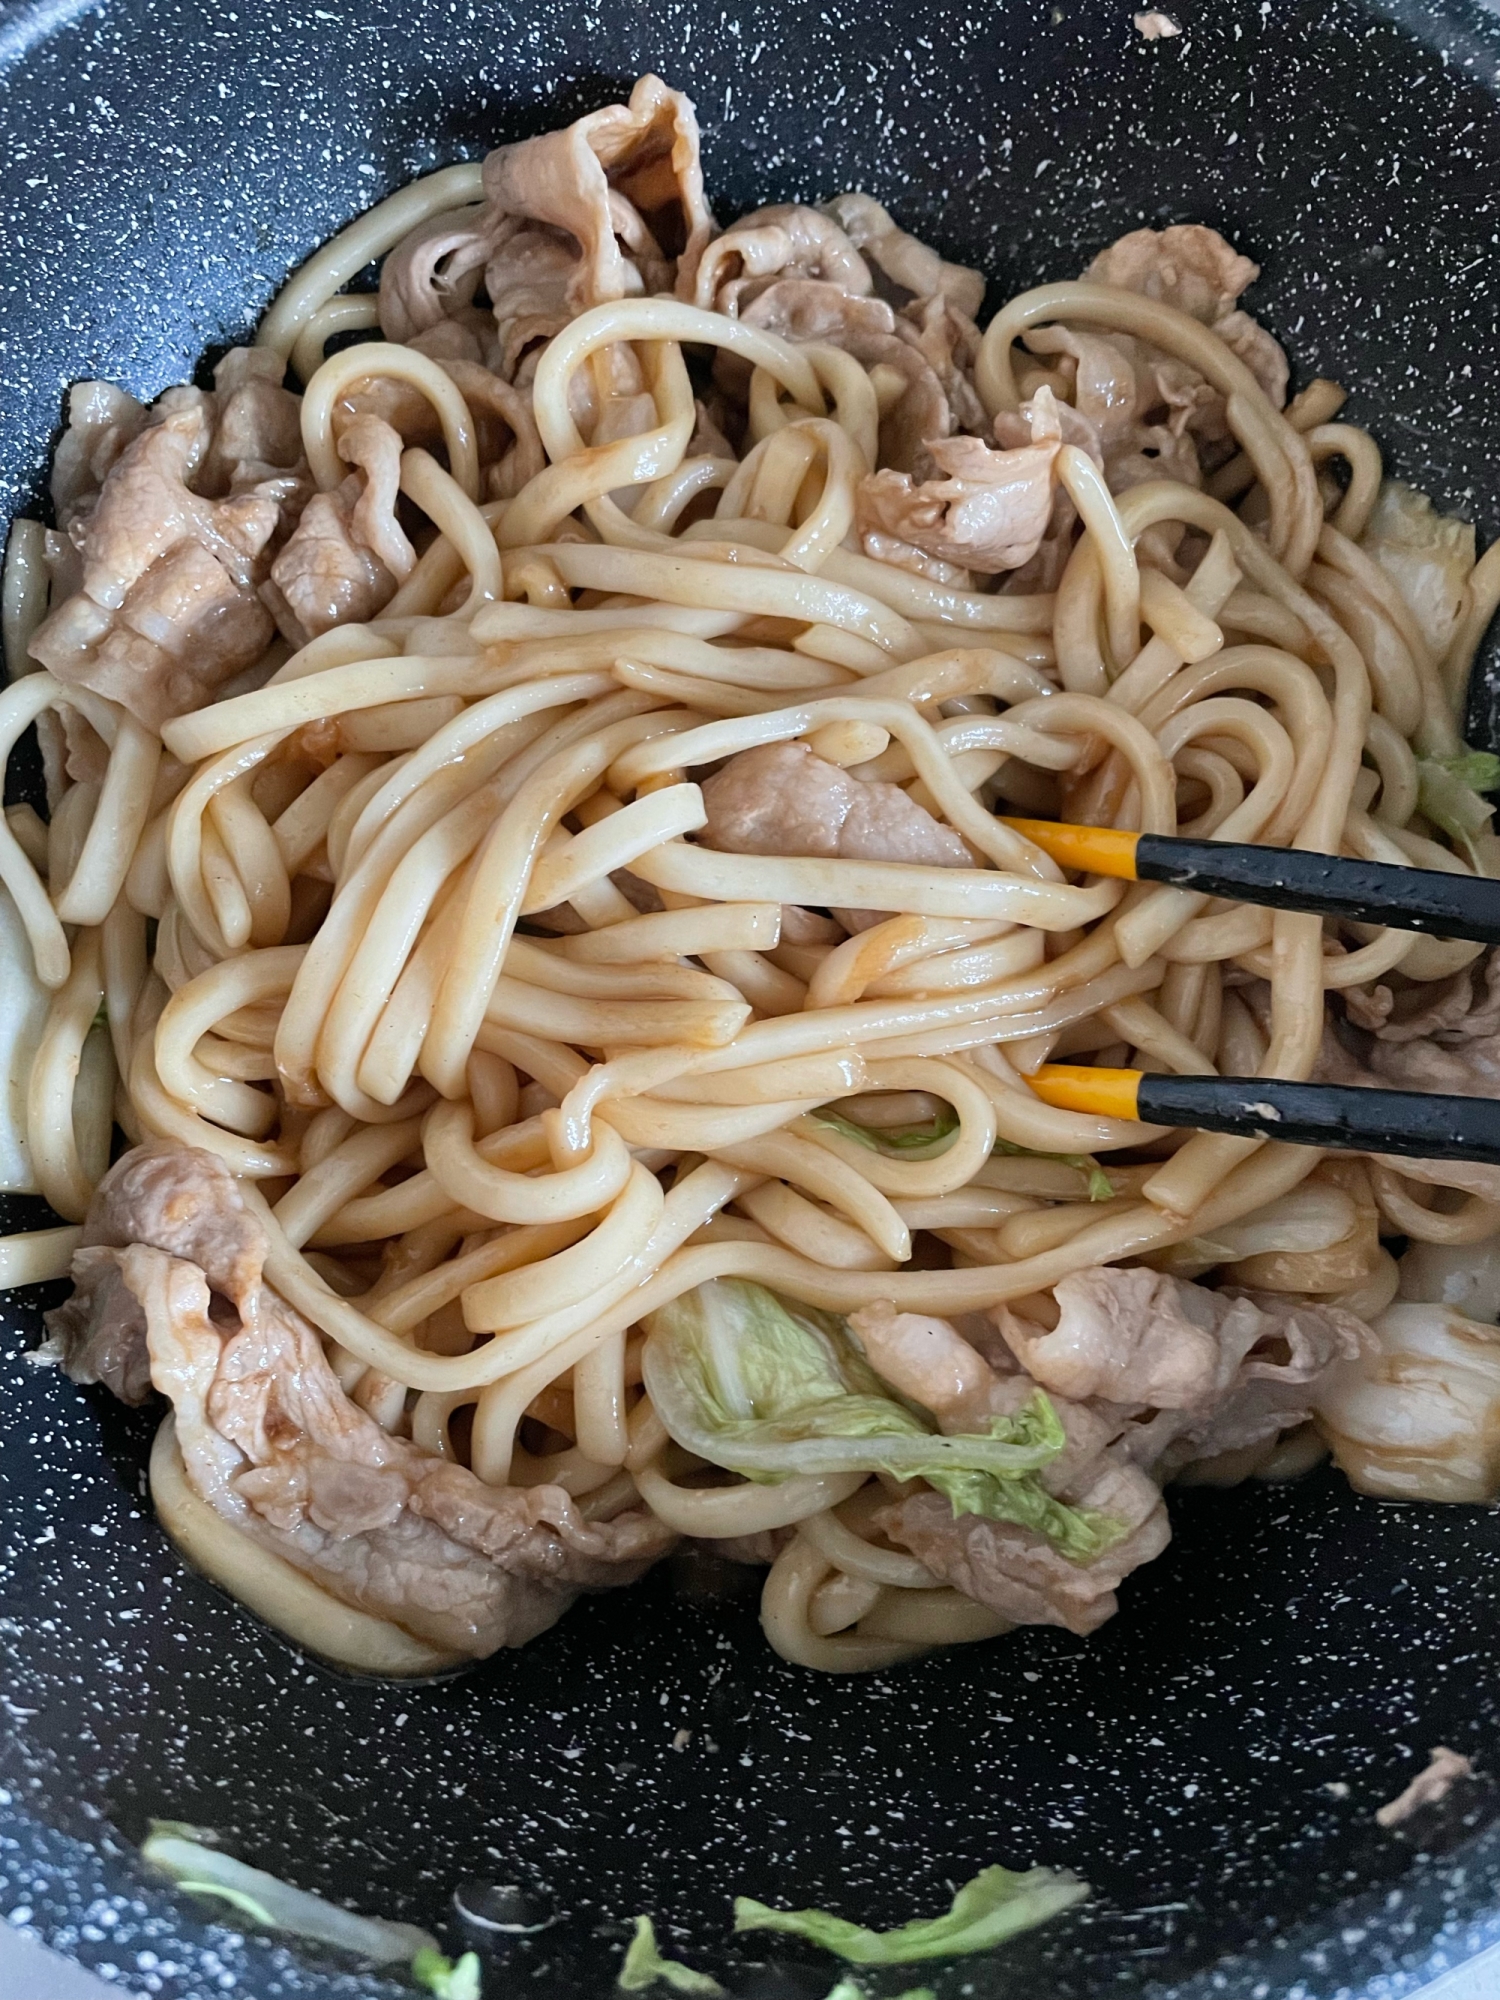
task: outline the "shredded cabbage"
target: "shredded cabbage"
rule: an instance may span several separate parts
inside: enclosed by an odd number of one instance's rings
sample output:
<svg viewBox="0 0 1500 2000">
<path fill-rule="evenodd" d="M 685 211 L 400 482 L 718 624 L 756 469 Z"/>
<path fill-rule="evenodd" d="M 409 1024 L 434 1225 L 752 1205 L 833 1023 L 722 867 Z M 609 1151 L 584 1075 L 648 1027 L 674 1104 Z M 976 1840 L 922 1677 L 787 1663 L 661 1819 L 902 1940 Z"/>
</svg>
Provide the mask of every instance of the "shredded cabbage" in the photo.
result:
<svg viewBox="0 0 1500 2000">
<path fill-rule="evenodd" d="M 1418 759 L 1419 801 L 1423 815 L 1448 835 L 1456 848 L 1461 848 L 1476 870 L 1483 872 L 1483 864 L 1474 844 L 1476 838 L 1489 831 L 1495 807 L 1479 795 L 1500 789 L 1500 759 L 1490 753 L 1467 749 L 1452 756 Z"/>
<path fill-rule="evenodd" d="M 1437 513 L 1428 496 L 1392 479 L 1383 483 L 1360 546 L 1386 572 L 1406 601 L 1429 644 L 1440 655 L 1450 639 L 1462 609 L 1462 594 L 1476 556 L 1475 530 L 1469 523 Z"/>
<path fill-rule="evenodd" d="M 814 1122 L 835 1130 L 845 1137 L 871 1150 L 923 1157 L 936 1152 L 958 1129 L 959 1121 L 949 1106 L 944 1105 L 929 1122 L 909 1127 L 870 1128 L 828 1109 L 813 1114 Z"/>
<path fill-rule="evenodd" d="M 1039 1530 L 1072 1560 L 1086 1561 L 1119 1536 L 1119 1526 L 1108 1516 L 1068 1507 L 1044 1492 L 1033 1475 L 1059 1454 L 1067 1440 L 1054 1408 L 1040 1389 L 1019 1413 L 992 1418 L 988 1434 L 945 1436 L 935 1433 L 925 1412 L 897 1398 L 868 1364 L 841 1318 L 785 1302 L 761 1286 L 728 1277 L 704 1284 L 648 1317 L 642 1372 L 654 1406 L 671 1436 L 688 1451 L 758 1482 L 773 1483 L 792 1475 L 881 1470 L 903 1480 L 920 1476 L 949 1499 L 955 1513 L 1014 1521 Z"/>
<path fill-rule="evenodd" d="M 405 1961 L 441 2000 L 479 2000 L 478 1961 L 474 1955 L 450 1968 L 431 1934 L 420 1927 L 354 1914 L 239 1861 L 213 1843 L 213 1836 L 179 1822 L 155 1821 L 142 1849 L 142 1858 L 171 1877 L 178 1887 L 195 1894 L 212 1896 L 266 1928 L 283 1931 L 358 1954 L 379 1965 Z M 447 1985 L 434 1984 L 430 1974 L 438 1967 L 446 1969 Z M 429 1968 L 427 1977 L 417 1971 L 419 1960 Z"/>
<path fill-rule="evenodd" d="M 1074 1169 L 1086 1177 L 1088 1198 L 1092 1202 L 1112 1200 L 1115 1191 L 1108 1174 L 1093 1155 L 1046 1153 L 1023 1147 L 1004 1140 L 996 1140 L 992 1153 L 1006 1156 L 1055 1160 Z"/>
<path fill-rule="evenodd" d="M 635 1933 L 627 1949 L 616 1984 L 626 1992 L 642 1991 L 659 1980 L 681 1993 L 714 1996 L 722 1994 L 723 1989 L 715 1979 L 676 1960 L 663 1957 L 658 1948 L 652 1917 L 640 1914 L 635 1920 Z"/>
<path fill-rule="evenodd" d="M 439 2000 L 481 2000 L 481 1968 L 477 1953 L 471 1951 L 464 1954 L 456 1961 L 451 1961 L 436 1948 L 424 1946 L 414 1955 L 411 1966 L 412 1976 L 418 1984 L 427 1988 Z"/>
<path fill-rule="evenodd" d="M 871 1129 L 828 1109 L 814 1114 L 812 1121 L 826 1126 L 868 1149 L 922 1158 L 935 1156 L 958 1127 L 959 1120 L 946 1105 L 927 1124 L 909 1127 Z M 1041 1153 L 1001 1139 L 995 1142 L 993 1153 L 1007 1156 L 1055 1160 L 1086 1176 L 1090 1201 L 1110 1200 L 1115 1192 L 1108 1176 L 1092 1155 Z"/>
<path fill-rule="evenodd" d="M 1087 1898 L 1090 1887 L 1070 1872 L 1037 1867 L 1023 1873 L 992 1865 L 958 1890 L 947 1913 L 935 1918 L 913 1920 L 888 1932 L 878 1932 L 820 1910 L 777 1910 L 748 1897 L 737 1897 L 734 1904 L 736 1933 L 767 1929 L 800 1936 L 858 1965 L 894 1965 L 985 1950 Z"/>
</svg>

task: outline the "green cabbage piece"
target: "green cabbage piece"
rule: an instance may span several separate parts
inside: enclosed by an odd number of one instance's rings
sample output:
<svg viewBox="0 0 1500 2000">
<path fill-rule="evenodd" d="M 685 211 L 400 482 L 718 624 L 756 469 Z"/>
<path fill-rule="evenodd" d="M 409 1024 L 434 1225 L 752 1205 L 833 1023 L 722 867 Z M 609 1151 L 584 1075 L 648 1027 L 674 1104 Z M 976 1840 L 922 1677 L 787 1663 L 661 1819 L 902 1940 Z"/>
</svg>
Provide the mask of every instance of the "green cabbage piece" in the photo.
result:
<svg viewBox="0 0 1500 2000">
<path fill-rule="evenodd" d="M 635 1933 L 627 1949 L 616 1984 L 626 1992 L 642 1991 L 659 1980 L 681 1993 L 708 1996 L 719 1996 L 724 1990 L 715 1979 L 680 1962 L 662 1956 L 657 1945 L 652 1917 L 640 1914 L 635 1920 Z"/>
<path fill-rule="evenodd" d="M 414 1955 L 411 1966 L 412 1975 L 417 1984 L 426 1988 L 439 2000 L 481 2000 L 481 1969 L 478 1954 L 472 1951 L 465 1953 L 455 1963 L 435 1948 L 423 1947 Z"/>
<path fill-rule="evenodd" d="M 1442 654 L 1462 613 L 1464 587 L 1476 560 L 1476 536 L 1472 524 L 1436 512 L 1428 496 L 1389 478 L 1383 484 L 1361 541 L 1362 548 L 1396 584 L 1433 651 Z"/>
<path fill-rule="evenodd" d="M 869 1128 L 828 1109 L 813 1114 L 813 1122 L 826 1126 L 872 1151 L 925 1158 L 935 1156 L 958 1127 L 959 1120 L 946 1105 L 927 1124 L 905 1128 Z M 1111 1200 L 1114 1190 L 1108 1175 L 1091 1155 L 1044 1153 L 1003 1140 L 997 1140 L 991 1151 L 1008 1156 L 1056 1160 L 1076 1170 L 1087 1177 L 1090 1201 Z"/>
<path fill-rule="evenodd" d="M 1070 1154 L 1051 1154 L 1020 1146 L 1004 1140 L 997 1140 L 991 1153 L 1014 1157 L 1056 1160 L 1086 1176 L 1088 1197 L 1091 1202 L 1107 1201 L 1113 1198 L 1115 1190 L 1107 1173 L 1092 1155 Z"/>
<path fill-rule="evenodd" d="M 1476 869 L 1483 868 L 1474 841 L 1489 830 L 1495 808 L 1479 795 L 1500 789 L 1500 759 L 1489 753 L 1467 749 L 1451 756 L 1420 759 L 1417 764 L 1420 809 L 1428 819 L 1448 835 L 1455 848 L 1462 850 Z"/>
<path fill-rule="evenodd" d="M 820 1910 L 778 1911 L 746 1896 L 735 1898 L 735 1931 L 770 1930 L 800 1936 L 856 1965 L 895 1965 L 986 1950 L 1087 1898 L 1090 1887 L 1070 1872 L 1037 1867 L 1023 1873 L 991 1865 L 958 1890 L 947 1913 L 932 1919 L 915 1919 L 888 1932 L 878 1932 Z"/>
<path fill-rule="evenodd" d="M 814 1122 L 824 1125 L 872 1151 L 926 1157 L 942 1148 L 958 1129 L 959 1120 L 950 1107 L 944 1104 L 931 1121 L 910 1127 L 869 1128 L 827 1109 L 813 1114 Z"/>
<path fill-rule="evenodd" d="M 756 1482 L 773 1483 L 792 1475 L 882 1470 L 902 1480 L 920 1476 L 949 1499 L 956 1514 L 973 1513 L 1035 1527 L 1073 1560 L 1085 1561 L 1118 1537 L 1119 1527 L 1110 1517 L 1067 1507 L 1044 1492 L 1033 1476 L 1061 1452 L 1066 1437 L 1052 1404 L 1041 1390 L 1015 1415 L 994 1417 L 986 1434 L 940 1436 L 924 1411 L 894 1396 L 864 1358 L 840 1317 L 789 1303 L 748 1280 L 725 1278 L 703 1284 L 648 1317 L 642 1370 L 652 1402 L 671 1436 L 685 1449 Z"/>
<path fill-rule="evenodd" d="M 1034 1478 L 998 1480 L 982 1472 L 959 1472 L 927 1474 L 928 1483 L 948 1499 L 955 1517 L 970 1514 L 1018 1523 L 1044 1535 L 1063 1556 L 1076 1563 L 1087 1564 L 1122 1537 L 1124 1526 L 1113 1517 L 1097 1510 L 1073 1507 L 1048 1495 Z"/>
<path fill-rule="evenodd" d="M 213 1844 L 213 1836 L 179 1822 L 155 1821 L 141 1851 L 144 1859 L 190 1893 L 215 1897 L 258 1924 L 356 1953 L 377 1964 L 409 1962 L 414 1969 L 425 1953 L 447 1966 L 431 1934 L 419 1927 L 355 1914 L 240 1861 Z M 478 2000 L 478 1959 L 469 1986 L 430 1987 L 443 2000 Z"/>
</svg>

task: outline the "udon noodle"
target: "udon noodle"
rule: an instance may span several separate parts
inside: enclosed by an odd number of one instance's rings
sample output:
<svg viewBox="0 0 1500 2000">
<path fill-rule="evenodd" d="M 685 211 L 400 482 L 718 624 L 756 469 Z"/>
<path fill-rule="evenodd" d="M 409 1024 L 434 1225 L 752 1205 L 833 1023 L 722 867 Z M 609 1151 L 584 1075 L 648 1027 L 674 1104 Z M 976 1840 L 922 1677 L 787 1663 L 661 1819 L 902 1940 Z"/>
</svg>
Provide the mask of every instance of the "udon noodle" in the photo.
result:
<svg viewBox="0 0 1500 2000">
<path fill-rule="evenodd" d="M 1114 1607 L 1113 1584 L 1164 1543 L 1163 1479 L 1290 1474 L 1342 1435 L 1329 1386 L 1369 1369 L 1399 1272 L 1381 1237 L 1474 1245 L 1500 1226 L 1500 1188 L 1433 1163 L 1369 1160 L 1050 1109 L 1025 1081 L 1045 1059 L 1300 1079 L 1355 1060 L 1329 1018 L 1379 1035 L 1434 1001 L 1446 1032 L 1479 1008 L 1480 947 L 1067 874 L 1001 818 L 1005 812 L 1500 873 L 1459 726 L 1471 660 L 1500 593 L 1500 561 L 1383 473 L 1379 448 L 1321 379 L 1288 400 L 1281 350 L 1237 305 L 1254 269 L 1207 229 L 1136 232 L 1075 281 L 1024 292 L 977 331 L 981 287 L 858 196 L 713 224 L 687 101 L 646 78 L 626 106 L 414 184 L 363 217 L 300 270 L 210 392 L 172 391 L 150 411 L 100 384 L 77 390 L 53 480 L 60 532 L 16 521 L 5 565 L 3 752 L 40 727 L 51 817 L 11 807 L 0 834 L 17 1063 L 5 1137 L 9 1184 L 40 1191 L 65 1224 L 0 1243 L 0 1280 L 78 1279 L 53 1347 L 78 1377 L 173 1400 L 152 1461 L 157 1510 L 188 1555 L 311 1649 L 380 1672 L 419 1673 L 531 1636 L 583 1589 L 635 1576 L 678 1536 L 765 1563 L 764 1629 L 790 1661 L 860 1671 L 1036 1619 L 1087 1630 Z M 1378 1439 L 1339 1453 L 1378 1490 Z M 771 1349 L 807 1378 L 782 1402 Z M 103 1186 L 113 1124 L 134 1149 Z M 342 288 L 384 256 L 379 296 Z"/>
</svg>

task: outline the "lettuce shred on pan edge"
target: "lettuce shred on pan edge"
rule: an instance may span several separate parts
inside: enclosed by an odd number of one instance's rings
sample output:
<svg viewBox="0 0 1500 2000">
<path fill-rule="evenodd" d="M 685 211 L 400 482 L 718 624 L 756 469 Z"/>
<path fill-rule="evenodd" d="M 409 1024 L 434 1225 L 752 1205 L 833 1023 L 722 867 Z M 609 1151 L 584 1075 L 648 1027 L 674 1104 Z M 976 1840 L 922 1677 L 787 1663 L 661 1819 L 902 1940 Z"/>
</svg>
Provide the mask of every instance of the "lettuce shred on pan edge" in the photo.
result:
<svg viewBox="0 0 1500 2000">
<path fill-rule="evenodd" d="M 948 1911 L 940 1917 L 913 1920 L 890 1931 L 877 1932 L 820 1910 L 778 1911 L 746 1896 L 735 1899 L 735 1931 L 770 1930 L 800 1936 L 857 1965 L 895 1965 L 986 1950 L 1087 1898 L 1090 1887 L 1070 1872 L 1039 1867 L 1021 1873 L 992 1865 L 958 1890 Z"/>
<path fill-rule="evenodd" d="M 155 1821 L 141 1851 L 144 1861 L 165 1873 L 185 1892 L 212 1897 L 266 1929 L 284 1932 L 353 1952 L 377 1964 L 407 1963 L 414 1979 L 439 2000 L 480 2000 L 480 1962 L 473 1951 L 452 1962 L 441 1952 L 431 1934 L 418 1927 L 355 1914 L 240 1861 L 217 1846 L 212 1835 L 177 1821 Z"/>
<path fill-rule="evenodd" d="M 641 1991 L 660 1981 L 682 1994 L 713 1996 L 722 1995 L 723 1989 L 715 1979 L 676 1960 L 663 1957 L 658 1948 L 652 1917 L 640 1914 L 635 1920 L 635 1933 L 626 1951 L 616 1984 L 625 1992 Z"/>
</svg>

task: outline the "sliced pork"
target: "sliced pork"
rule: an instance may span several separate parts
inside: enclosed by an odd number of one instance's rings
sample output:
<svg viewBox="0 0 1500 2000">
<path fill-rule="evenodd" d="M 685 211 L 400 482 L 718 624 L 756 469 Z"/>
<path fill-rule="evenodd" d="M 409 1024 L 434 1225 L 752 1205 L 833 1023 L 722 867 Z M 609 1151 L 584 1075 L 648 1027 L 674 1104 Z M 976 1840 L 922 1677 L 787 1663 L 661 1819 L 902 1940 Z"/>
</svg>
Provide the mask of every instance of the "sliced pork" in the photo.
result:
<svg viewBox="0 0 1500 2000">
<path fill-rule="evenodd" d="M 262 593 L 287 641 L 297 646 L 340 624 L 370 619 L 387 603 L 415 565 L 416 555 L 395 514 L 403 440 L 387 421 L 372 414 L 357 415 L 338 436 L 339 456 L 360 469 L 332 491 L 316 495 L 305 508 L 296 529 L 273 564 Z"/>
<path fill-rule="evenodd" d="M 799 855 L 946 867 L 972 866 L 972 859 L 963 841 L 893 783 L 861 781 L 798 742 L 757 747 L 733 758 L 702 786 L 707 819 L 702 837 L 706 845 L 737 853 Z"/>
<path fill-rule="evenodd" d="M 60 451 L 59 507 L 72 557 L 53 551 L 54 609 L 32 637 L 31 655 L 65 682 L 86 687 L 119 702 L 151 729 L 212 699 L 218 689 L 258 658 L 273 633 L 272 619 L 256 593 L 278 544 L 307 497 L 296 402 L 280 385 L 281 363 L 237 349 L 218 366 L 215 391 L 169 390 L 149 413 L 98 388 L 71 407 L 73 447 Z"/>
<path fill-rule="evenodd" d="M 390 1620 L 444 1648 L 481 1657 L 501 1646 L 520 1644 L 556 1620 L 580 1591 L 631 1582 L 672 1544 L 673 1534 L 640 1506 L 591 1521 L 559 1487 L 491 1488 L 466 1470 L 387 1433 L 339 1386 L 316 1331 L 261 1280 L 267 1238 L 222 1163 L 207 1153 L 156 1142 L 125 1155 L 100 1185 L 74 1263 L 75 1295 L 49 1322 L 55 1350 L 74 1379 L 101 1382 L 135 1402 L 154 1387 L 173 1402 L 177 1441 L 190 1485 L 222 1518 L 301 1570 L 341 1601 Z"/>
<path fill-rule="evenodd" d="M 978 438 L 963 436 L 927 440 L 926 449 L 942 476 L 915 482 L 907 474 L 885 468 L 863 479 L 858 492 L 856 525 L 870 554 L 872 536 L 888 536 L 943 562 L 988 574 L 1020 568 L 1036 554 L 1052 522 L 1056 457 L 1064 440 L 1058 407 L 1050 391 L 1042 389 L 1029 407 L 1029 442 L 1012 449 L 994 450 Z"/>
<path fill-rule="evenodd" d="M 851 296 L 868 295 L 872 288 L 870 269 L 841 227 L 826 212 L 796 204 L 781 204 L 756 210 L 738 220 L 703 249 L 694 271 L 679 274 L 678 291 L 701 309 L 718 310 L 733 318 L 778 278 L 810 279 L 831 284 Z"/>
</svg>

